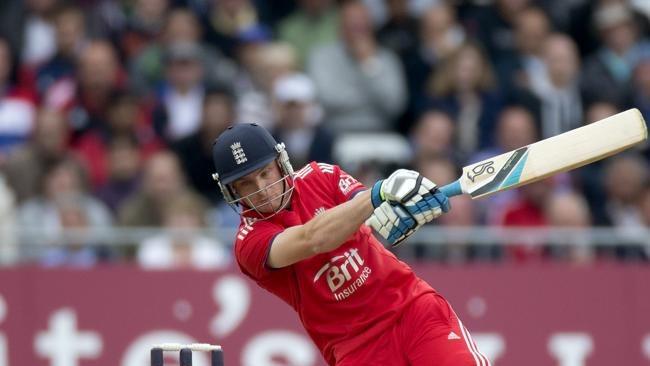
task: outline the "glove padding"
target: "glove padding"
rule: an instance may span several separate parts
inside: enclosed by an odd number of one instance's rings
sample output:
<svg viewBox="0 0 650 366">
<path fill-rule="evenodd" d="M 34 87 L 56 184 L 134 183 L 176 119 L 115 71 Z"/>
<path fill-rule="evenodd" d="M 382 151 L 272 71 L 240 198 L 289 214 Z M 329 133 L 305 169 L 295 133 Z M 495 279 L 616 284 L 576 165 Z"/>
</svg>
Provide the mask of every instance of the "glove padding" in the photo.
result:
<svg viewBox="0 0 650 366">
<path fill-rule="evenodd" d="M 393 247 L 399 245 L 405 239 L 416 231 L 421 226 L 400 204 L 392 204 L 388 202 L 383 202 L 376 208 L 371 216 L 366 220 L 366 224 L 372 228 Z"/>
<path fill-rule="evenodd" d="M 377 208 L 385 201 L 401 204 L 415 219 L 420 226 L 431 221 L 450 209 L 449 200 L 443 193 L 438 190 L 436 184 L 415 171 L 403 169 L 399 169 L 384 180 L 378 181 L 373 187 L 371 193 L 371 199 L 374 207 Z"/>
</svg>

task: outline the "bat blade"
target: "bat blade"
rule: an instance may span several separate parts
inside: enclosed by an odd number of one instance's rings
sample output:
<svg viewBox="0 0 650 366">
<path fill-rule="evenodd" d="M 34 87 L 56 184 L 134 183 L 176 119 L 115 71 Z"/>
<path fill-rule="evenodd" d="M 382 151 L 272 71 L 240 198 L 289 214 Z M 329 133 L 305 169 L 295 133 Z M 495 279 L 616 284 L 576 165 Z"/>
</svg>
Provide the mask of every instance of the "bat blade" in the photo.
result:
<svg viewBox="0 0 650 366">
<path fill-rule="evenodd" d="M 513 188 L 540 180 L 554 174 L 574 169 L 615 154 L 647 139 L 647 131 L 646 124 L 640 112 L 636 109 L 631 109 L 579 128 L 545 139 L 524 147 L 464 167 L 462 175 L 458 180 L 448 185 L 441 187 L 441 191 L 450 196 L 466 193 L 475 198 L 485 197 L 500 191 Z"/>
</svg>

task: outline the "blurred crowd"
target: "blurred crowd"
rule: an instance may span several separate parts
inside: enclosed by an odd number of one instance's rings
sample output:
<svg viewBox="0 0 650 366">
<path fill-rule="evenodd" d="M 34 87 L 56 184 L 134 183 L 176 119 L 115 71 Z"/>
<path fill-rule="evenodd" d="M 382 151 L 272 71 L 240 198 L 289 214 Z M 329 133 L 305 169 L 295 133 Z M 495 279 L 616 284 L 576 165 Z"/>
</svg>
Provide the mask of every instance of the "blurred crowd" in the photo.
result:
<svg viewBox="0 0 650 366">
<path fill-rule="evenodd" d="M 368 185 L 396 167 L 411 167 L 441 185 L 458 177 L 460 167 L 635 107 L 650 121 L 650 4 L 643 0 L 378 0 L 356 1 L 314 0 L 4 0 L 0 5 L 0 222 L 6 227 L 36 229 L 54 237 L 67 229 L 119 227 L 190 229 L 237 226 L 238 222 L 212 181 L 211 142 L 229 123 L 258 122 L 286 143 L 295 169 L 312 160 L 339 164 Z M 433 225 L 516 227 L 609 227 L 629 233 L 650 226 L 649 147 L 645 145 L 587 167 L 479 201 L 460 196 L 452 200 L 453 210 Z M 47 266 L 89 266 L 102 261 L 135 261 L 149 268 L 188 266 L 216 269 L 230 264 L 227 242 L 200 235 L 170 236 L 163 231 L 128 250 L 95 244 L 90 237 L 63 244 L 31 243 L 3 229 L 0 259 L 5 263 L 40 246 L 31 260 Z M 649 260 L 650 248 L 642 245 L 603 247 L 576 245 L 561 247 L 526 244 L 479 246 L 459 242 L 436 248 L 414 243 L 419 257 L 451 261 L 546 261 Z"/>
</svg>

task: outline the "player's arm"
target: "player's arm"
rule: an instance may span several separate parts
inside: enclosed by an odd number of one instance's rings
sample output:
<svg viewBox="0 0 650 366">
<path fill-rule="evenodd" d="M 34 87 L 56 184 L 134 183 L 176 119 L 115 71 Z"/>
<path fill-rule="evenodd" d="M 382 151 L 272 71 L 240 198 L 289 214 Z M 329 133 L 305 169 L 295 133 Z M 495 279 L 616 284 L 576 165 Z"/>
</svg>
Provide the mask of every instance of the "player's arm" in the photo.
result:
<svg viewBox="0 0 650 366">
<path fill-rule="evenodd" d="M 449 209 L 448 199 L 443 194 L 437 191 L 434 184 L 416 172 L 402 169 L 395 172 L 389 177 L 376 183 L 371 190 L 362 192 L 349 201 L 328 210 L 302 225 L 291 227 L 276 236 L 271 245 L 267 262 L 270 267 L 279 268 L 287 266 L 320 253 L 328 252 L 337 248 L 346 240 L 372 215 L 368 223 L 383 237 L 394 245 L 412 233 L 417 227 L 432 220 Z"/>
<path fill-rule="evenodd" d="M 370 191 L 363 191 L 350 200 L 337 206 L 327 210 L 313 218 L 305 224 L 288 228 L 276 236 L 271 245 L 267 261 L 268 265 L 273 268 L 279 268 L 287 266 L 320 253 L 327 252 L 337 248 L 351 236 L 365 221 L 372 213 L 374 209 L 370 197 Z"/>
</svg>

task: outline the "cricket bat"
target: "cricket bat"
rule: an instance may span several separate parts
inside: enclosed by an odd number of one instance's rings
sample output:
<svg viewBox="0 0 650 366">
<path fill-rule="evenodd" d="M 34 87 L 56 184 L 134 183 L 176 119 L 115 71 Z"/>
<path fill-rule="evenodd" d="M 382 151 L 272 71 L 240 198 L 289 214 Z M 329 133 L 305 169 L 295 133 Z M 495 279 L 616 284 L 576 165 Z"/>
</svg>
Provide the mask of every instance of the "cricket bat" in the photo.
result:
<svg viewBox="0 0 650 366">
<path fill-rule="evenodd" d="M 474 199 L 488 196 L 495 193 L 537 181 L 557 173 L 577 168 L 620 152 L 647 139 L 646 124 L 640 112 L 634 108 L 590 124 L 537 142 L 521 148 L 464 167 L 461 178 L 439 189 L 449 197 L 462 194 L 469 194 Z"/>
</svg>

